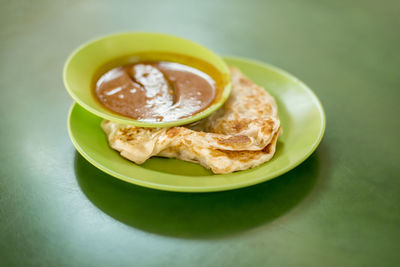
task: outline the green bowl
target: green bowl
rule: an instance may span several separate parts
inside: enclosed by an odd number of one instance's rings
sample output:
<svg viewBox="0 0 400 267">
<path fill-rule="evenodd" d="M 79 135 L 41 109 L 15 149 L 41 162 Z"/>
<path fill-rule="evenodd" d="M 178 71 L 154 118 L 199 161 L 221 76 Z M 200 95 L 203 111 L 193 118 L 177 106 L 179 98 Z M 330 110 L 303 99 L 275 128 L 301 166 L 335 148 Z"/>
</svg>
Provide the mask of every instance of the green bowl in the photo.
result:
<svg viewBox="0 0 400 267">
<path fill-rule="evenodd" d="M 221 107 L 230 94 L 231 88 L 230 73 L 227 65 L 221 58 L 208 49 L 198 44 L 191 41 L 170 35 L 155 33 L 144 33 L 132 32 L 111 35 L 86 43 L 75 50 L 66 61 L 63 72 L 63 78 L 65 87 L 74 100 L 85 109 L 94 114 L 105 119 L 125 124 L 129 124 L 141 127 L 169 127 L 187 124 L 201 119 L 206 117 Z M 123 57 L 127 60 L 125 64 L 134 59 L 134 54 L 147 53 L 157 53 L 161 52 L 193 57 L 206 62 L 214 66 L 217 70 L 224 84 L 217 93 L 217 97 L 208 108 L 190 117 L 174 121 L 160 122 L 146 122 L 140 121 L 121 115 L 115 113 L 102 106 L 95 97 L 92 91 L 93 80 L 102 66 L 109 62 Z"/>
</svg>

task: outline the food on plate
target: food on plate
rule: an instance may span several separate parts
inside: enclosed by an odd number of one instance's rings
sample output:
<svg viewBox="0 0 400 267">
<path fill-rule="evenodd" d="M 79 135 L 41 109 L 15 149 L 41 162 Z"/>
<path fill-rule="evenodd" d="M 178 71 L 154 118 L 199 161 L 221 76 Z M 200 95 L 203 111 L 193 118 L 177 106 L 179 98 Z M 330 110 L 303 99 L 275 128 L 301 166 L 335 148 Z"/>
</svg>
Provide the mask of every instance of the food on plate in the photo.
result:
<svg viewBox="0 0 400 267">
<path fill-rule="evenodd" d="M 210 106 L 213 102 L 218 92 L 217 87 L 222 85 L 216 71 L 212 65 L 201 60 L 181 55 L 175 57 L 184 63 L 162 60 L 146 60 L 146 55 L 138 56 L 140 60 L 134 63 L 115 67 L 102 74 L 95 84 L 95 94 L 100 103 L 108 109 L 121 115 L 136 119 L 136 120 L 150 122 L 158 122 L 175 121 L 180 119 L 189 117 L 200 112 Z M 160 55 L 165 56 L 173 57 L 173 55 Z"/>
<path fill-rule="evenodd" d="M 263 88 L 255 84 L 241 73 L 237 68 L 231 68 L 232 88 L 231 94 L 224 106 L 205 119 L 183 127 L 161 128 L 145 128 L 126 125 L 104 120 L 101 125 L 108 138 L 109 143 L 112 148 L 120 152 L 122 156 L 140 165 L 152 156 L 170 157 L 198 163 L 217 174 L 228 173 L 251 168 L 259 165 L 271 159 L 275 152 L 277 140 L 281 133 L 281 129 L 276 102 Z"/>
</svg>

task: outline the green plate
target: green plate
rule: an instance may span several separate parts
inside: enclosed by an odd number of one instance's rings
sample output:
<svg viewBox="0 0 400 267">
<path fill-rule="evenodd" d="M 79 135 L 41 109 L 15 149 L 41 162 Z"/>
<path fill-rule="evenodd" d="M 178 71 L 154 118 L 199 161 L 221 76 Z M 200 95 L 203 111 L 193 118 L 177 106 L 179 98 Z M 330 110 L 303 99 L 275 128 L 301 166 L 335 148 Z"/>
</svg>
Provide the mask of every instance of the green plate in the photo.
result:
<svg viewBox="0 0 400 267">
<path fill-rule="evenodd" d="M 313 92 L 303 83 L 296 78 L 284 71 L 269 65 L 245 59 L 228 57 L 223 59 L 230 65 L 237 67 L 254 82 L 266 88 L 269 93 L 274 96 L 278 104 L 283 134 L 278 140 L 276 153 L 272 160 L 252 169 L 226 174 L 216 175 L 197 164 L 186 162 L 180 160 L 154 157 L 150 159 L 141 165 L 137 165 L 121 157 L 118 152 L 111 149 L 108 145 L 107 139 L 100 126 L 101 118 L 92 114 L 77 104 L 73 105 L 70 111 L 68 124 L 70 137 L 79 153 L 96 167 L 113 176 L 127 182 L 151 188 L 170 191 L 191 192 L 208 192 L 234 189 L 252 185 L 272 179 L 294 168 L 311 155 L 321 141 L 325 128 L 325 115 L 321 104 Z"/>
</svg>

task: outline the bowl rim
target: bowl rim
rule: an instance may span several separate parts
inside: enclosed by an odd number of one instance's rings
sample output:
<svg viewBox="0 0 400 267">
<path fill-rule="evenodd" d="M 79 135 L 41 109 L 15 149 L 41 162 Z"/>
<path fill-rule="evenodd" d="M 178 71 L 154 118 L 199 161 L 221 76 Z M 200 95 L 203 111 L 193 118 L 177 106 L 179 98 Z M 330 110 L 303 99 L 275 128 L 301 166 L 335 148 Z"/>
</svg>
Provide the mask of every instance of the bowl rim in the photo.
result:
<svg viewBox="0 0 400 267">
<path fill-rule="evenodd" d="M 178 126 L 192 123 L 200 120 L 210 115 L 219 109 L 225 102 L 228 98 L 232 90 L 232 81 L 231 83 L 229 68 L 225 61 L 218 55 L 208 48 L 196 42 L 177 36 L 169 34 L 155 32 L 135 31 L 129 32 L 121 32 L 112 34 L 104 35 L 100 37 L 94 38 L 82 44 L 72 51 L 65 62 L 63 68 L 63 84 L 69 94 L 73 99 L 76 102 L 85 109 L 94 114 L 104 119 L 105 119 L 123 124 L 127 124 L 139 127 L 157 128 Z M 213 54 L 221 61 L 223 69 L 223 74 L 227 74 L 229 78 L 227 83 L 224 87 L 220 97 L 217 101 L 200 112 L 189 117 L 173 121 L 157 122 L 149 122 L 136 120 L 128 117 L 123 118 L 117 117 L 122 115 L 113 114 L 112 111 L 101 111 L 85 103 L 70 87 L 68 80 L 68 76 L 67 72 L 71 62 L 77 54 L 87 47 L 95 43 L 125 35 L 151 35 L 159 37 L 172 37 L 178 40 L 181 40 L 194 45 L 199 46 L 207 50 Z"/>
</svg>

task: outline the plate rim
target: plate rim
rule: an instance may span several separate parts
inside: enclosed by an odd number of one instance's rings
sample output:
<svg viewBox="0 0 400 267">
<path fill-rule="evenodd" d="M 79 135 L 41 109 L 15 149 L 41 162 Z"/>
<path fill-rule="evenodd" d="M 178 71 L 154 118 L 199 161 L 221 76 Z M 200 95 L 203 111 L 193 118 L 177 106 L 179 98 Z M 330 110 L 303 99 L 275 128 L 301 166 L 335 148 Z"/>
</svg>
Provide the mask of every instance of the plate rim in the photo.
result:
<svg viewBox="0 0 400 267">
<path fill-rule="evenodd" d="M 285 173 L 297 167 L 308 158 L 316 149 L 322 140 L 326 127 L 326 117 L 325 112 L 320 100 L 312 90 L 303 82 L 296 77 L 281 68 L 256 60 L 243 57 L 231 56 L 222 56 L 223 59 L 242 61 L 274 70 L 283 74 L 299 85 L 312 96 L 317 105 L 321 122 L 318 136 L 308 151 L 296 161 L 276 171 L 277 172 L 268 173 L 258 178 L 238 183 L 209 186 L 185 186 L 162 184 L 150 182 L 121 174 L 106 167 L 89 156 L 81 147 L 75 138 L 71 128 L 71 117 L 75 106 L 80 104 L 74 101 L 69 109 L 67 122 L 68 134 L 76 150 L 88 161 L 97 168 L 106 173 L 114 177 L 129 183 L 149 188 L 166 191 L 193 193 L 200 193 L 224 191 L 242 188 L 258 184 L 280 176 Z M 176 175 L 184 177 L 186 175 Z M 174 174 L 166 174 L 170 176 Z"/>
</svg>

